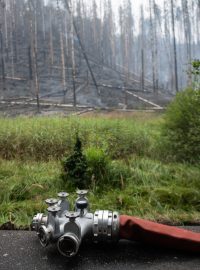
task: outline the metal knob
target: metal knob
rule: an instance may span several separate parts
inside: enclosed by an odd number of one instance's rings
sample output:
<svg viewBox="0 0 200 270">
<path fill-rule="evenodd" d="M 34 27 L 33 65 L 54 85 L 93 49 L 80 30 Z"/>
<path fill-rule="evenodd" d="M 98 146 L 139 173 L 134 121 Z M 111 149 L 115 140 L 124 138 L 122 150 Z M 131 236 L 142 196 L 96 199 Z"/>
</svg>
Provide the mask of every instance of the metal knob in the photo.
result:
<svg viewBox="0 0 200 270">
<path fill-rule="evenodd" d="M 60 192 L 59 194 L 58 192 L 58 196 L 61 200 L 65 200 L 69 195 L 68 193 L 64 192 Z"/>
<path fill-rule="evenodd" d="M 73 221 L 77 220 L 75 219 L 81 215 L 77 212 L 69 212 L 64 215 L 68 218 L 69 218 L 70 222 L 75 222 Z"/>
<path fill-rule="evenodd" d="M 55 216 L 61 209 L 59 206 L 54 206 L 56 205 L 52 206 L 51 206 L 47 208 L 47 211 L 51 213 L 53 213 L 51 214 Z"/>
<path fill-rule="evenodd" d="M 50 199 L 46 199 L 45 201 L 48 206 L 52 206 L 58 203 L 58 200 L 54 198 L 48 198 Z"/>
<path fill-rule="evenodd" d="M 88 201 L 84 198 L 82 198 L 76 201 L 76 208 L 82 210 L 86 209 L 88 206 Z"/>
<path fill-rule="evenodd" d="M 85 197 L 88 193 L 88 191 L 86 190 L 79 190 L 76 192 L 79 197 Z"/>
</svg>

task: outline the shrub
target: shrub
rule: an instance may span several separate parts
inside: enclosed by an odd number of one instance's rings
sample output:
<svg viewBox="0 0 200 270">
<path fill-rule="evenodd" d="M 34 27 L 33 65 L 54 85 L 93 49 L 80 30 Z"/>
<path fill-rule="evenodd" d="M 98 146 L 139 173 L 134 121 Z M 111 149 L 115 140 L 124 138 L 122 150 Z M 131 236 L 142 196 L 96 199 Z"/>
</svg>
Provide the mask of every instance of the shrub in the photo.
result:
<svg viewBox="0 0 200 270">
<path fill-rule="evenodd" d="M 63 168 L 62 179 L 66 182 L 71 183 L 73 187 L 90 189 L 91 188 L 96 190 L 101 189 L 106 186 L 115 187 L 121 187 L 128 176 L 130 176 L 130 172 L 127 167 L 123 162 L 117 161 L 112 161 L 106 152 L 102 148 L 90 147 L 84 150 L 84 154 L 82 153 L 81 142 L 79 138 L 78 138 L 72 154 L 66 158 L 63 162 Z"/>
<path fill-rule="evenodd" d="M 90 182 L 93 182 L 93 185 L 101 185 L 108 181 L 108 166 L 110 162 L 110 160 L 108 156 L 106 154 L 103 149 L 93 147 L 89 147 L 85 152 L 86 157 L 88 166 L 87 174 L 89 179 L 90 179 Z"/>
<path fill-rule="evenodd" d="M 81 141 L 77 135 L 76 142 L 74 148 L 73 153 L 69 156 L 63 161 L 63 172 L 62 176 L 63 180 L 68 181 L 75 185 L 77 187 L 81 189 L 81 188 L 85 188 L 87 184 L 86 172 L 87 170 L 87 163 L 85 155 L 82 152 L 82 145 Z"/>
<path fill-rule="evenodd" d="M 193 60 L 191 64 L 192 65 L 192 69 L 193 79 L 194 77 L 193 81 L 194 87 L 195 90 L 200 89 L 200 60 L 198 59 L 194 59 L 196 60 Z"/>
<path fill-rule="evenodd" d="M 195 91 L 191 89 L 186 89 L 185 91 L 178 93 L 174 101 L 170 105 L 167 110 L 165 121 L 164 125 L 163 134 L 165 138 L 165 142 L 164 146 L 166 150 L 172 156 L 177 160 L 182 161 L 187 161 L 195 163 L 200 161 L 200 90 Z"/>
</svg>

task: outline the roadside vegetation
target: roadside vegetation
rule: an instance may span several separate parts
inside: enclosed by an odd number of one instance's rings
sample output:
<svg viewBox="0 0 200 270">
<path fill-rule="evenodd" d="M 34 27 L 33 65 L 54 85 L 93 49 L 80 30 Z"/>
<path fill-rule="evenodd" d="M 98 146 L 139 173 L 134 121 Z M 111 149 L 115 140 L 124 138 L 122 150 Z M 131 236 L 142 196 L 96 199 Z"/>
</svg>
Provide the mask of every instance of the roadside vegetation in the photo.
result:
<svg viewBox="0 0 200 270">
<path fill-rule="evenodd" d="M 119 115 L 106 116 L 91 115 L 87 117 L 81 117 L 61 118 L 57 117 L 13 118 L 0 118 L 0 226 L 8 222 L 14 223 L 17 227 L 21 226 L 26 227 L 30 224 L 33 215 L 37 212 L 43 211 L 47 208 L 43 200 L 49 197 L 55 197 L 58 191 L 66 190 L 71 193 L 70 200 L 73 201 L 75 197 L 75 191 L 78 186 L 73 180 L 73 173 L 63 174 L 63 164 L 67 164 L 68 169 L 71 165 L 70 157 L 74 158 L 74 146 L 78 137 L 81 142 L 81 149 L 84 162 L 86 161 L 84 176 L 84 186 L 90 190 L 89 197 L 91 202 L 92 210 L 101 209 L 119 210 L 119 212 L 171 224 L 196 223 L 200 222 L 200 168 L 196 162 L 191 163 L 185 160 L 177 161 L 165 146 L 169 143 L 163 138 L 163 127 L 167 121 L 165 116 L 158 113 L 137 113 L 130 116 L 119 117 Z"/>
<path fill-rule="evenodd" d="M 192 163 L 200 163 L 200 90 L 185 89 L 185 91 L 178 93 L 176 97 L 169 107 L 165 116 L 165 121 L 163 126 L 162 135 L 162 141 L 164 141 L 164 146 L 167 150 L 167 155 L 172 159 L 184 162 L 185 161 Z"/>
<path fill-rule="evenodd" d="M 132 154 L 142 155 L 147 154 L 154 150 L 151 149 L 153 143 L 156 139 L 160 119 L 157 117 L 153 117 L 153 119 L 146 121 L 144 119 L 140 122 L 138 114 L 136 114 L 136 120 L 134 117 L 130 117 L 121 119 L 106 119 L 106 117 L 85 118 L 73 117 L 68 118 L 50 117 L 42 117 L 28 118 L 24 117 L 14 118 L 0 118 L 0 155 L 3 159 L 34 160 L 41 160 L 45 161 L 54 159 L 55 160 L 59 160 L 65 155 L 69 154 L 73 150 L 76 139 L 78 133 L 84 149 L 91 147 L 101 149 L 112 158 L 126 158 Z"/>
</svg>

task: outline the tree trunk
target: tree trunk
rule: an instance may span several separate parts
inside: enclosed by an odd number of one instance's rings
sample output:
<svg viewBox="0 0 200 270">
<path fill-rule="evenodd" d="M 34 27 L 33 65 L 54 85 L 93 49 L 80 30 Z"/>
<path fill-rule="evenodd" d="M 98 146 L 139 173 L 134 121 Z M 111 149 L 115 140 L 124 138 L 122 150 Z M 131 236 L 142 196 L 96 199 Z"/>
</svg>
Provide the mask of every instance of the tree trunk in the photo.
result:
<svg viewBox="0 0 200 270">
<path fill-rule="evenodd" d="M 54 51 L 53 38 L 52 23 L 52 8 L 50 8 L 49 14 L 50 18 L 50 22 L 49 37 L 49 45 L 50 57 L 49 70 L 50 78 L 52 79 L 53 72 L 53 68 L 52 68 L 54 64 Z"/>
<path fill-rule="evenodd" d="M 75 62 L 74 45 L 74 33 L 73 16 L 73 7 L 71 2 L 70 0 L 70 5 L 72 5 L 68 8 L 70 8 L 70 29 L 71 45 L 71 54 L 72 70 L 72 74 L 73 90 L 73 103 L 75 109 L 76 107 L 76 87 L 75 83 L 76 77 L 76 66 Z"/>
<path fill-rule="evenodd" d="M 62 83 L 63 93 L 64 97 L 63 102 L 66 103 L 66 80 L 65 65 L 65 61 L 64 44 L 63 33 L 62 24 L 63 20 L 62 22 L 62 14 L 60 8 L 58 8 L 58 16 L 60 21 L 59 24 L 59 29 L 60 43 L 61 65 L 61 70 L 62 74 L 61 75 L 62 79 Z"/>
<path fill-rule="evenodd" d="M 174 4 L 173 0 L 171 0 L 171 9 L 172 25 L 173 41 L 173 52 L 174 66 L 175 82 L 175 89 L 177 93 L 179 91 L 178 84 L 178 77 L 177 60 L 177 55 L 176 44 L 175 31 L 175 27 L 174 10 Z"/>
<path fill-rule="evenodd" d="M 144 71 L 145 73 L 144 68 L 144 17 L 143 6 L 141 6 L 141 12 L 140 27 L 141 44 L 141 76 L 140 74 L 141 80 L 140 78 L 141 82 L 141 90 L 144 91 Z"/>
<path fill-rule="evenodd" d="M 40 113 L 40 103 L 39 94 L 40 90 L 39 83 L 38 71 L 37 54 L 37 16 L 36 7 L 36 3 L 34 4 L 31 0 L 29 3 L 30 9 L 32 12 L 32 14 L 30 14 L 30 25 L 31 39 L 32 57 L 33 61 L 34 79 L 34 83 L 35 93 L 37 104 L 37 112 Z"/>
<path fill-rule="evenodd" d="M 151 46 L 152 63 L 152 72 L 153 86 L 153 90 L 155 94 L 157 92 L 156 85 L 156 79 L 155 62 L 155 46 L 154 31 L 154 27 L 152 15 L 152 4 L 151 0 L 149 0 L 150 16 L 150 24 Z"/>
<path fill-rule="evenodd" d="M 188 83 L 187 81 L 188 86 L 191 86 L 192 84 L 191 61 L 192 61 L 191 48 L 191 27 L 189 14 L 188 5 L 188 0 L 182 0 L 183 19 L 184 25 L 185 38 L 186 44 L 187 59 L 188 69 Z"/>
<path fill-rule="evenodd" d="M 1 72 L 2 82 L 3 86 L 2 84 L 4 90 L 6 89 L 6 85 L 5 82 L 6 78 L 5 63 L 4 46 L 4 41 L 3 30 L 4 20 L 3 22 L 4 15 L 3 17 L 5 5 L 4 1 L 2 1 L 0 0 L 0 56 Z"/>
</svg>

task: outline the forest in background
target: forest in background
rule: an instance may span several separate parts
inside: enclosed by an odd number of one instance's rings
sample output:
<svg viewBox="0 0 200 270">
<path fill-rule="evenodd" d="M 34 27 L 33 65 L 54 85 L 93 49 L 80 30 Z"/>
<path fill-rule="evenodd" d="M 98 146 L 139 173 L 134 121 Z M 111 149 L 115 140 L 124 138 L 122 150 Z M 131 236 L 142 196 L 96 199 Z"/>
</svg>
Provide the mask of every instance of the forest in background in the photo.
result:
<svg viewBox="0 0 200 270">
<path fill-rule="evenodd" d="M 126 87 L 132 87 L 132 90 L 141 91 L 147 90 L 156 93 L 160 91 L 174 93 L 192 83 L 191 64 L 192 59 L 200 58 L 200 0 L 163 1 L 163 6 L 158 5 L 156 0 L 148 0 L 148 6 L 141 5 L 137 18 L 134 14 L 134 3 L 129 0 L 124 0 L 118 10 L 118 15 L 114 11 L 111 0 L 94 0 L 90 2 L 83 0 L 70 1 L 52 0 L 45 1 L 19 0 L 0 0 L 0 78 L 1 88 L 5 90 L 14 89 L 11 95 L 34 96 L 38 99 L 41 94 L 49 93 L 50 89 L 63 92 L 65 103 L 65 95 L 71 88 L 73 103 L 76 104 L 76 91 L 81 91 L 81 87 L 90 85 L 97 95 L 106 82 L 110 82 L 111 87 L 115 88 L 116 74 L 122 81 L 117 83 L 122 89 Z M 21 81 L 19 93 L 15 85 Z M 104 72 L 104 67 L 109 68 L 110 72 Z M 4 96 L 6 91 L 2 91 L 0 96 Z"/>
</svg>

